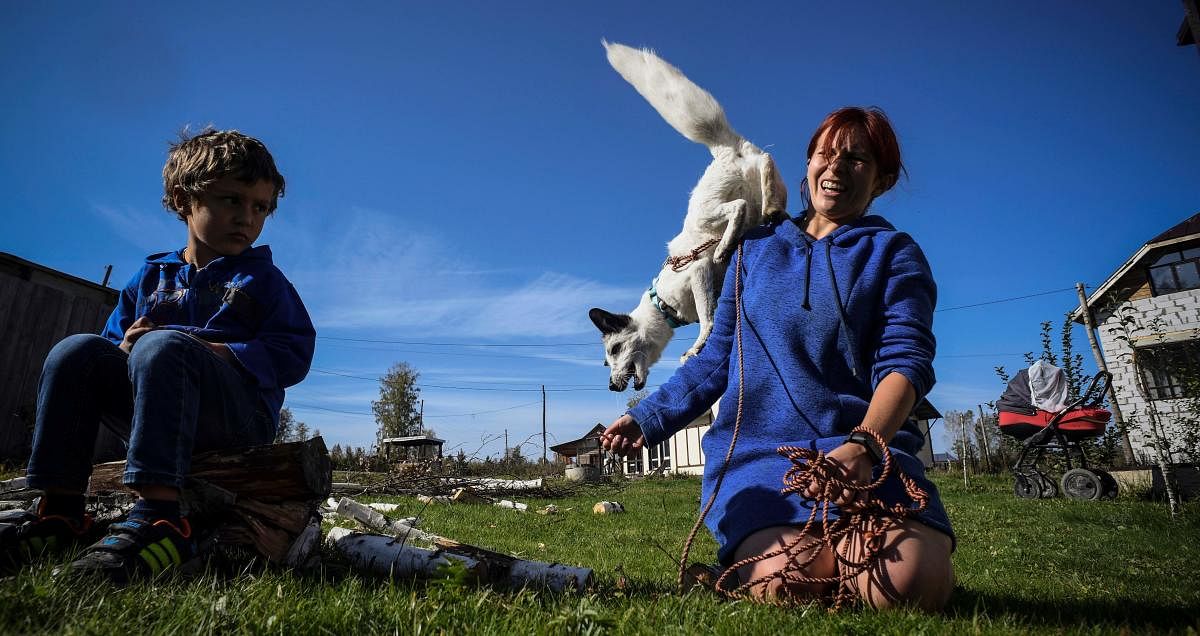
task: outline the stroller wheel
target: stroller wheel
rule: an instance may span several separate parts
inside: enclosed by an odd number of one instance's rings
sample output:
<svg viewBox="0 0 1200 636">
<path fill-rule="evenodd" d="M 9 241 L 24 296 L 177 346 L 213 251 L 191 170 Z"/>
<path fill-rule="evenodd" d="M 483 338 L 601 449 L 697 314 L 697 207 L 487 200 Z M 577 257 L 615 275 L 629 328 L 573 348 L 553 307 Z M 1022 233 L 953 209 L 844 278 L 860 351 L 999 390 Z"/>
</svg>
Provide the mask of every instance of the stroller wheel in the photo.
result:
<svg viewBox="0 0 1200 636">
<path fill-rule="evenodd" d="M 1115 499 L 1118 493 L 1118 484 L 1114 477 L 1106 471 L 1097 469 L 1093 471 L 1100 477 L 1104 489 L 1101 498 L 1106 499 Z"/>
<path fill-rule="evenodd" d="M 1055 498 L 1058 494 L 1058 485 L 1050 478 L 1044 474 L 1039 472 L 1036 475 L 1040 490 L 1039 495 L 1040 498 Z"/>
<path fill-rule="evenodd" d="M 1038 480 L 1022 474 L 1016 474 L 1014 484 L 1014 494 L 1019 498 L 1039 498 L 1041 495 L 1041 488 Z"/>
<path fill-rule="evenodd" d="M 1082 468 L 1076 468 L 1068 471 L 1061 477 L 1061 485 L 1064 495 L 1072 499 L 1085 500 L 1097 500 L 1105 493 L 1105 488 L 1101 478 L 1098 474 L 1090 470 Z"/>
</svg>

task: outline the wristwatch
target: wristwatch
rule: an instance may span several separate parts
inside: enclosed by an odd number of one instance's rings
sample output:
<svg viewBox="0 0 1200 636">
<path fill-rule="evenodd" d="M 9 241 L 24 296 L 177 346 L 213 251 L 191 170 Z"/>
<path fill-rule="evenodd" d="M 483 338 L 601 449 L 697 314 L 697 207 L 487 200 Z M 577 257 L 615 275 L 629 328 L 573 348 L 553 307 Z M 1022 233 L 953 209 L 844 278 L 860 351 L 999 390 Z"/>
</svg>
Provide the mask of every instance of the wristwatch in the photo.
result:
<svg viewBox="0 0 1200 636">
<path fill-rule="evenodd" d="M 877 464 L 881 462 L 883 458 L 883 450 L 874 437 L 863 431 L 853 431 L 846 440 L 846 443 L 855 443 L 864 447 L 872 459 L 873 463 Z"/>
</svg>

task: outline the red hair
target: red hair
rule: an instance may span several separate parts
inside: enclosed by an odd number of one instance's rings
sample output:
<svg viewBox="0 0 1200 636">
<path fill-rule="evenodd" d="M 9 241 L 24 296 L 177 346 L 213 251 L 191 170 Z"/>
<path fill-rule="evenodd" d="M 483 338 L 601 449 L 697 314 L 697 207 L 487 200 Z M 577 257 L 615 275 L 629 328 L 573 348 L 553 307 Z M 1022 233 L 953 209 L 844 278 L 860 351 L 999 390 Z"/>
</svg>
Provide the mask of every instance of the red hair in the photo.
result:
<svg viewBox="0 0 1200 636">
<path fill-rule="evenodd" d="M 903 165 L 898 141 L 890 121 L 882 110 L 876 107 L 843 107 L 829 114 L 813 134 L 807 149 L 807 158 L 811 159 L 817 148 L 818 142 L 823 134 L 828 131 L 823 150 L 828 151 L 841 132 L 857 125 L 864 129 L 870 145 L 870 151 L 877 165 L 879 177 L 891 177 L 885 182 L 888 190 L 894 184 L 902 171 L 906 173 Z"/>
</svg>

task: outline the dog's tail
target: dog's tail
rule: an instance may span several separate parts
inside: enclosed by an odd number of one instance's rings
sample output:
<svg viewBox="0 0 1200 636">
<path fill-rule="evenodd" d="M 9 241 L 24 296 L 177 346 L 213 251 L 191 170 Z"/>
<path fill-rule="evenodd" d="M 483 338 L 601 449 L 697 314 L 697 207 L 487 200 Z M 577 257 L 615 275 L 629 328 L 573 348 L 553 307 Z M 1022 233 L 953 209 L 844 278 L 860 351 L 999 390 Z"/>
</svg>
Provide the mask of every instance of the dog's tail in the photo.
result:
<svg viewBox="0 0 1200 636">
<path fill-rule="evenodd" d="M 635 49 L 621 44 L 602 41 L 610 63 L 659 113 L 670 125 L 687 138 L 710 147 L 727 147 L 738 148 L 743 139 L 729 124 L 722 108 L 712 95 L 692 82 L 676 68 L 660 58 L 649 49 Z"/>
</svg>

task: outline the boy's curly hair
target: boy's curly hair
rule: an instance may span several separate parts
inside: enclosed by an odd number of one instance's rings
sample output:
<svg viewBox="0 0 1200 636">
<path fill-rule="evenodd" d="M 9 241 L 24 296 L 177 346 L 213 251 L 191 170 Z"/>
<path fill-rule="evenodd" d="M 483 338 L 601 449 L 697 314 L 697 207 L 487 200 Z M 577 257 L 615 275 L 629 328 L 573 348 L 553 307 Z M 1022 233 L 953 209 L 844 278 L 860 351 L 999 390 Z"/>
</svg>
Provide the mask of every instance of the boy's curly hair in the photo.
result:
<svg viewBox="0 0 1200 636">
<path fill-rule="evenodd" d="M 274 182 L 276 195 L 272 198 L 271 211 L 276 208 L 278 198 L 284 196 L 285 180 L 276 167 L 273 157 L 261 141 L 234 130 L 221 131 L 209 126 L 193 135 L 185 128 L 180 132 L 179 141 L 170 144 L 167 161 L 163 169 L 164 194 L 162 200 L 164 207 L 175 212 L 179 219 L 186 221 L 186 216 L 174 203 L 172 194 L 177 186 L 193 198 L 197 197 L 216 181 L 226 176 L 232 176 L 240 181 L 251 183 L 261 180 Z"/>
</svg>

